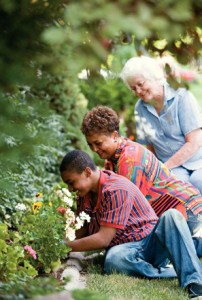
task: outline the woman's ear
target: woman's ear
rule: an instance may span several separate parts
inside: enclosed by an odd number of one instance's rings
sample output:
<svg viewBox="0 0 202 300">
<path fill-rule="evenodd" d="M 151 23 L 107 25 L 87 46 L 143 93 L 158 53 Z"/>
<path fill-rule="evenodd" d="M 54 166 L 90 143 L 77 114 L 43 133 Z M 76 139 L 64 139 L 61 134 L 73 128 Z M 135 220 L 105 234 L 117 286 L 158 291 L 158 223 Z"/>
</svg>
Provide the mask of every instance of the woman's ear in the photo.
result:
<svg viewBox="0 0 202 300">
<path fill-rule="evenodd" d="M 116 142 L 119 136 L 118 131 L 114 131 L 113 134 L 114 141 Z"/>
</svg>

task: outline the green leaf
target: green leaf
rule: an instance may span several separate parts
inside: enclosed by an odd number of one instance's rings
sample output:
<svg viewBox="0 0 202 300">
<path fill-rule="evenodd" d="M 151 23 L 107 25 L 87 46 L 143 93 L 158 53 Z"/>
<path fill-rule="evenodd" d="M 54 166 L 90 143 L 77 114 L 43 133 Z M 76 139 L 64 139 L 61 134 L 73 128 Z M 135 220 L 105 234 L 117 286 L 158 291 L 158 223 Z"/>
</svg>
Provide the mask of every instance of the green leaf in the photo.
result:
<svg viewBox="0 0 202 300">
<path fill-rule="evenodd" d="M 34 277 L 38 275 L 38 273 L 34 267 L 26 260 L 24 262 L 24 270 L 26 270 L 27 275 Z"/>
<path fill-rule="evenodd" d="M 7 252 L 7 245 L 5 241 L 1 239 L 0 240 L 0 251 L 3 252 Z"/>
<path fill-rule="evenodd" d="M 9 238 L 8 229 L 6 224 L 0 224 L 0 239 L 7 240 Z"/>
</svg>

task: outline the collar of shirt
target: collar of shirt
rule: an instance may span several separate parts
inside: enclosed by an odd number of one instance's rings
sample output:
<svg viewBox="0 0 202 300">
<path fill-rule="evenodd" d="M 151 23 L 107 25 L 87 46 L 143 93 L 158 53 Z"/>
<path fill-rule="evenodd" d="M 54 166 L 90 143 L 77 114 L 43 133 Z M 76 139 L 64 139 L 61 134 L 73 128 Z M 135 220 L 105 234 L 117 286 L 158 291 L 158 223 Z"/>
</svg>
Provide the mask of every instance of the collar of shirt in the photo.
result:
<svg viewBox="0 0 202 300">
<path fill-rule="evenodd" d="M 169 101 L 173 99 L 174 99 L 176 91 L 175 93 L 175 90 L 167 83 L 169 82 L 165 82 L 163 85 L 164 89 L 164 107 L 162 111 L 162 113 L 166 111 L 170 104 Z M 159 116 L 156 111 L 154 107 L 150 104 L 143 102 L 143 100 L 142 99 L 143 105 L 144 106 L 150 111 L 150 112 L 158 117 L 159 117 Z"/>
<path fill-rule="evenodd" d="M 102 196 L 102 190 L 105 183 L 107 179 L 108 178 L 106 177 L 111 175 L 109 174 L 113 172 L 106 170 L 101 170 L 100 173 L 99 185 L 98 192 L 98 196 L 97 203 L 95 209 L 96 210 L 100 208 L 100 203 Z"/>
</svg>

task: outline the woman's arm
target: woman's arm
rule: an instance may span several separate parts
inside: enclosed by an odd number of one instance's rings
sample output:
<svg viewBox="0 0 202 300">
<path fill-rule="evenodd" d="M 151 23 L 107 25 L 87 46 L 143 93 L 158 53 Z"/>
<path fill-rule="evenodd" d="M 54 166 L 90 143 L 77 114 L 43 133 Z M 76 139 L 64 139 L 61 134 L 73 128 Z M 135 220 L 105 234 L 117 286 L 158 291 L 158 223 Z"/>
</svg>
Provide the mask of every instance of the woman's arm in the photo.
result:
<svg viewBox="0 0 202 300">
<path fill-rule="evenodd" d="M 115 235 L 117 229 L 112 227 L 101 226 L 99 232 L 96 233 L 89 236 L 78 239 L 73 241 L 69 241 L 65 240 L 66 244 L 70 247 L 71 247 L 73 252 L 77 252 L 90 251 L 99 249 L 103 249 L 107 247 L 108 246 Z"/>
<path fill-rule="evenodd" d="M 185 144 L 168 160 L 164 163 L 169 169 L 171 169 L 177 167 L 181 165 L 191 158 L 197 151 L 201 146 L 202 148 L 202 131 L 200 128 L 192 131 L 185 136 Z"/>
</svg>

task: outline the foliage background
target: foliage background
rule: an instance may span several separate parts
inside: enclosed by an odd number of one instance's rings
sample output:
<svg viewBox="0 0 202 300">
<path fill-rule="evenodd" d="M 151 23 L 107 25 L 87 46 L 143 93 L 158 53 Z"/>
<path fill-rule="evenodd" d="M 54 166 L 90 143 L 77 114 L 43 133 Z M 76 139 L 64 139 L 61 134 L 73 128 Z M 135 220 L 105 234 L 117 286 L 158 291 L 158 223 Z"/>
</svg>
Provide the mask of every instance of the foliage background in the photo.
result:
<svg viewBox="0 0 202 300">
<path fill-rule="evenodd" d="M 98 104 L 108 105 L 116 110 L 123 122 L 122 129 L 127 136 L 134 135 L 133 114 L 133 107 L 136 100 L 119 79 L 117 75 L 127 59 L 134 55 L 144 54 L 157 56 L 172 53 L 179 63 L 188 65 L 200 73 L 201 69 L 202 15 L 202 0 L 186 0 L 182 1 L 168 0 L 155 1 L 147 0 L 97 0 L 91 1 L 75 0 L 1 0 L 0 5 L 0 71 L 2 75 L 0 79 L 0 100 L 1 104 L 0 117 L 0 169 L 0 224 L 7 224 L 12 232 L 12 216 L 15 212 L 16 204 L 32 198 L 38 191 L 50 196 L 53 185 L 60 182 L 58 167 L 62 156 L 71 149 L 80 148 L 92 155 L 80 131 L 80 126 L 83 116 L 87 110 Z M 192 86 L 196 91 L 201 83 L 201 75 L 192 80 Z M 81 80 L 78 75 L 85 69 L 87 76 L 85 80 Z M 104 70 L 107 78 L 100 75 L 100 70 Z"/>
</svg>

